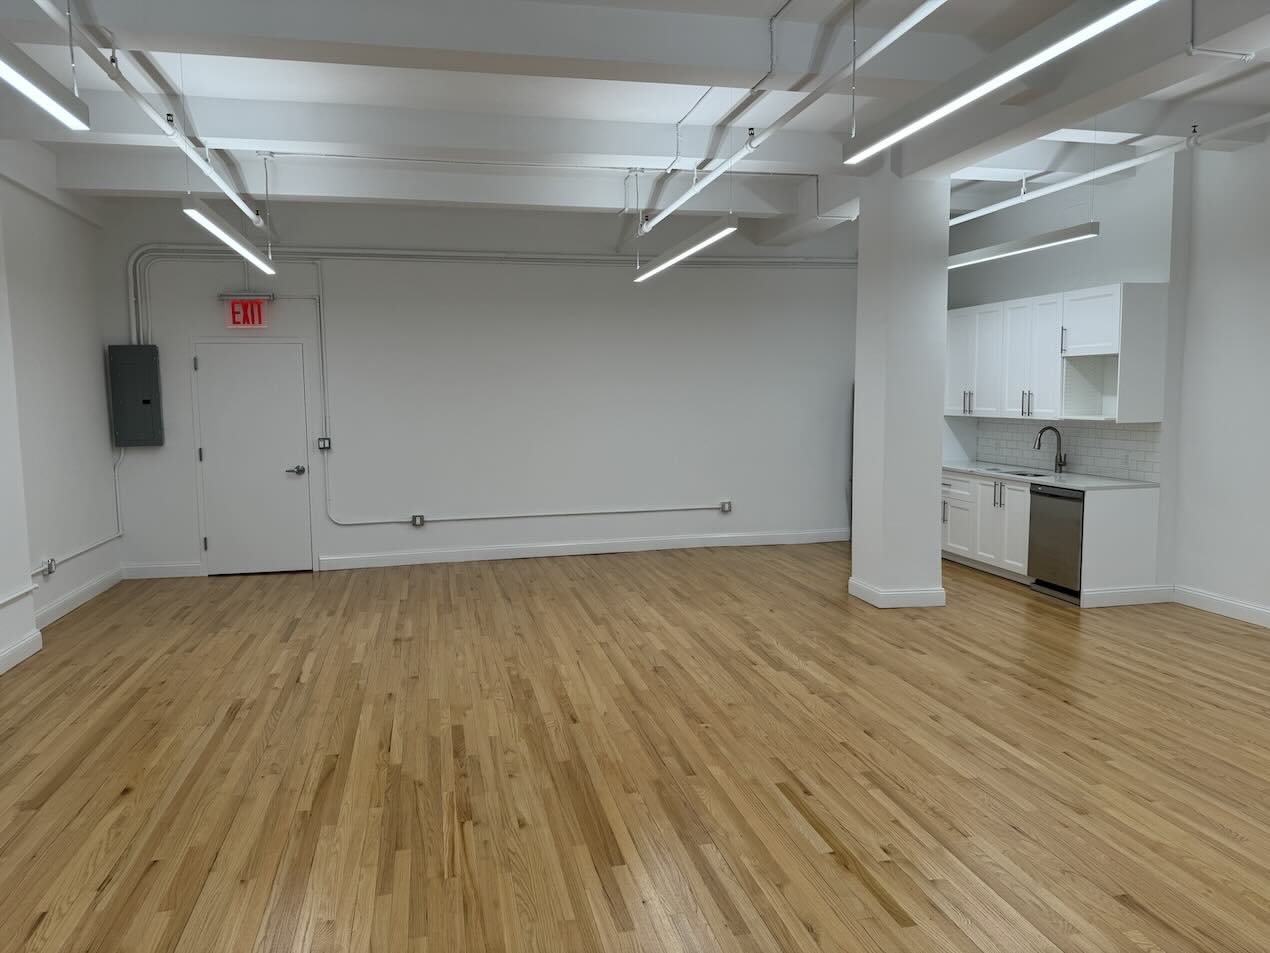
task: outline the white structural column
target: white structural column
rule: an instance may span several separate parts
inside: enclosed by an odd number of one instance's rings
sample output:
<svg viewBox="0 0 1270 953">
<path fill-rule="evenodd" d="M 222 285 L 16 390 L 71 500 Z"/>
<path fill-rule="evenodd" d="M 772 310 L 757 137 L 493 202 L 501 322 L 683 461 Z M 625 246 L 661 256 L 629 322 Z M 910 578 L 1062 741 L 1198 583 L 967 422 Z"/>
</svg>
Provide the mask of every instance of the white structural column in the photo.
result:
<svg viewBox="0 0 1270 953">
<path fill-rule="evenodd" d="M 25 494 L 20 446 L 16 386 L 9 300 L 6 278 L 3 231 L 0 227 L 0 674 L 41 649 L 41 637 L 34 618 Z"/>
<path fill-rule="evenodd" d="M 948 179 L 899 178 L 888 164 L 861 182 L 855 404 L 851 594 L 881 608 L 944 605 L 941 563 L 940 482 L 942 454 L 942 414 L 946 356 L 950 187 Z"/>
</svg>

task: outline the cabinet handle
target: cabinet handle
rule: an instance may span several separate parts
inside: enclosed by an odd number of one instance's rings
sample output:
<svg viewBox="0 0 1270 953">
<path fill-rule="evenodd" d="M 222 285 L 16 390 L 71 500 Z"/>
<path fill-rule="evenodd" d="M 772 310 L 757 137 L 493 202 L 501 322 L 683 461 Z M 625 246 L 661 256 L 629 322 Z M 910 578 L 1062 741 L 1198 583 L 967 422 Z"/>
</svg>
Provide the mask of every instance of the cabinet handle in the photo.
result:
<svg viewBox="0 0 1270 953">
<path fill-rule="evenodd" d="M 1021 416 L 1027 416 L 1027 391 L 1021 391 Z"/>
<path fill-rule="evenodd" d="M 969 394 L 969 412 L 972 416 L 974 413 L 974 401 L 975 393 L 973 390 L 968 392 Z"/>
<path fill-rule="evenodd" d="M 948 521 L 948 506 L 947 501 L 942 501 L 942 509 L 941 520 L 945 525 Z"/>
<path fill-rule="evenodd" d="M 1067 350 L 1067 329 L 1065 326 L 1061 328 L 1061 334 L 1060 349 L 1064 354 Z"/>
<path fill-rule="evenodd" d="M 1034 416 L 1034 392 L 1029 391 L 1027 392 L 1028 400 L 1028 416 Z"/>
<path fill-rule="evenodd" d="M 969 391 L 963 391 L 963 413 L 968 415 L 970 413 L 969 400 Z"/>
</svg>

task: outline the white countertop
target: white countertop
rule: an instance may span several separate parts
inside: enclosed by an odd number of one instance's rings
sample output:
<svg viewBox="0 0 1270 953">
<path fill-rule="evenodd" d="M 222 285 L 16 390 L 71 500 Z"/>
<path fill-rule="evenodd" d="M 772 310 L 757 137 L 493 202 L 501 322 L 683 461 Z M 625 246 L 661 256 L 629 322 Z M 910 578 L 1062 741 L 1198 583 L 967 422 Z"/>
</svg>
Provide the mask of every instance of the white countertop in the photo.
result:
<svg viewBox="0 0 1270 953">
<path fill-rule="evenodd" d="M 969 462 L 944 462 L 943 469 L 961 473 L 1023 483 L 1034 483 L 1085 491 L 1158 488 L 1158 483 L 1136 481 L 1068 472 L 1060 474 L 1049 472 L 1039 475 L 1021 475 L 1020 470 L 1032 474 L 1039 474 L 1040 470 L 1031 470 L 1027 467 L 977 461 Z"/>
</svg>

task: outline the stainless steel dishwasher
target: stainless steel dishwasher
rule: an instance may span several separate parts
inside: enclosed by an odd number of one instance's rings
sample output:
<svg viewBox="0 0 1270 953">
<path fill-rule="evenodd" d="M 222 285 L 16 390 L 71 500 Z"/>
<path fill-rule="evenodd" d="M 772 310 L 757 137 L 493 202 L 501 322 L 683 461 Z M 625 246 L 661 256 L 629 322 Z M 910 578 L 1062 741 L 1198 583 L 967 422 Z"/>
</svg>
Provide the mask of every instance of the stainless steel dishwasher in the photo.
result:
<svg viewBox="0 0 1270 953">
<path fill-rule="evenodd" d="M 1037 588 L 1070 598 L 1078 598 L 1081 588 L 1084 492 L 1034 483 L 1031 488 L 1031 505 L 1028 574 L 1035 578 Z"/>
</svg>

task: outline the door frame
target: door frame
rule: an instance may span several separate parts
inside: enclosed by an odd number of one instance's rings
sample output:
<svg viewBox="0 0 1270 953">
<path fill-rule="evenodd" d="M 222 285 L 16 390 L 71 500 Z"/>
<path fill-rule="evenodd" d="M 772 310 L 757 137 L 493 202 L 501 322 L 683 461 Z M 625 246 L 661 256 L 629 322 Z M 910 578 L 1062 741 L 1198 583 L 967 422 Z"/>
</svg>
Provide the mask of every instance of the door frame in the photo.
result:
<svg viewBox="0 0 1270 953">
<path fill-rule="evenodd" d="M 316 534 L 313 527 L 315 469 L 313 465 L 314 442 L 309 404 L 309 380 L 308 343 L 302 338 L 276 336 L 251 338 L 221 335 L 191 338 L 189 357 L 192 414 L 193 418 L 193 447 L 192 460 L 197 511 L 197 535 L 194 542 L 203 576 L 209 576 L 207 552 L 202 545 L 202 538 L 209 535 L 205 506 L 203 471 L 197 456 L 198 450 L 202 445 L 201 412 L 199 397 L 198 371 L 192 369 L 199 345 L 230 343 L 258 345 L 291 344 L 300 346 L 302 397 L 305 417 L 304 434 L 306 451 L 305 464 L 311 477 L 308 481 L 308 531 L 311 566 L 309 571 L 315 573 L 319 570 Z"/>
</svg>

